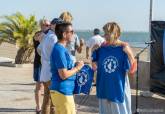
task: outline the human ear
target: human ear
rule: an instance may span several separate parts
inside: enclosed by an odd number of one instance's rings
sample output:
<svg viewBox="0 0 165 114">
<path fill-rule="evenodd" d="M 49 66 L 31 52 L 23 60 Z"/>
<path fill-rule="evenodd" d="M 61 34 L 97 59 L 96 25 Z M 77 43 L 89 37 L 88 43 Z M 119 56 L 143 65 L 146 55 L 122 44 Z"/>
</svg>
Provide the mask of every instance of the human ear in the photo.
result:
<svg viewBox="0 0 165 114">
<path fill-rule="evenodd" d="M 63 35 L 64 38 L 66 38 L 66 32 L 64 32 Z"/>
</svg>

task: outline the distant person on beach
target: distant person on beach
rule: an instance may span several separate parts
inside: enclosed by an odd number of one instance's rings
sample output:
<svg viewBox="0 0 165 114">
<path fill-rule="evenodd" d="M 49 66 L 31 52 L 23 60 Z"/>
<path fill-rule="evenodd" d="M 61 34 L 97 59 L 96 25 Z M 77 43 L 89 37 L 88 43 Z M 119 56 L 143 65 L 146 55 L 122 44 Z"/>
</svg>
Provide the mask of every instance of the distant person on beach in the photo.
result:
<svg viewBox="0 0 165 114">
<path fill-rule="evenodd" d="M 91 54 L 93 51 L 93 47 L 96 45 L 100 46 L 104 41 L 105 43 L 105 39 L 101 36 L 100 35 L 100 30 L 97 28 L 95 28 L 93 32 L 94 36 L 89 39 L 86 44 L 86 58 L 89 59 L 89 52 L 91 48 Z"/>
<path fill-rule="evenodd" d="M 40 80 L 43 82 L 44 86 L 44 95 L 42 109 L 42 113 L 45 114 L 53 114 L 55 113 L 54 108 L 51 102 L 50 95 L 49 87 L 51 78 L 52 76 L 50 69 L 50 56 L 54 45 L 57 41 L 57 38 L 55 34 L 55 28 L 56 24 L 58 24 L 62 22 L 63 21 L 59 18 L 54 18 L 51 22 L 50 28 L 45 36 L 44 40 L 42 41 L 38 47 L 38 51 L 41 52 L 41 61 L 42 65 L 41 72 L 41 76 Z"/>
<path fill-rule="evenodd" d="M 75 107 L 75 105 L 73 95 L 73 91 L 74 91 L 76 75 L 75 74 L 83 67 L 84 63 L 81 61 L 77 62 L 76 67 L 71 57 L 70 53 L 66 47 L 68 42 L 70 42 L 72 39 L 74 34 L 72 26 L 72 25 L 73 24 L 65 22 L 67 23 L 58 24 L 55 29 L 55 33 L 56 33 L 58 40 L 58 41 L 54 46 L 51 56 L 51 62 L 50 60 L 52 76 L 50 88 L 51 92 L 51 98 L 53 103 L 56 108 L 56 114 L 76 114 Z"/>
<path fill-rule="evenodd" d="M 97 81 L 96 85 L 97 91 L 97 96 L 99 100 L 99 113 L 102 114 L 132 114 L 131 109 L 131 97 L 130 86 L 128 76 L 129 71 L 130 73 L 132 63 L 130 62 L 134 61 L 134 59 L 133 54 L 130 49 L 126 49 L 126 53 L 124 48 L 131 48 L 126 43 L 119 40 L 120 34 L 121 34 L 120 29 L 120 28 L 117 23 L 113 22 L 108 22 L 110 23 L 105 24 L 103 28 L 106 40 L 98 49 L 94 50 L 93 55 L 92 53 L 92 58 L 93 64 L 92 62 L 93 69 L 97 70 Z M 129 58 L 133 59 L 131 60 L 130 61 L 128 56 L 132 56 Z"/>
<path fill-rule="evenodd" d="M 41 111 L 41 104 L 40 102 L 43 85 L 41 81 L 40 83 L 41 64 L 41 58 L 37 51 L 37 48 L 41 41 L 44 36 L 44 33 L 41 31 L 39 31 L 35 33 L 33 40 L 33 44 L 35 52 L 34 60 L 33 71 L 33 78 L 36 83 L 35 94 L 36 109 L 36 113 L 39 114 Z"/>
<path fill-rule="evenodd" d="M 84 40 L 82 38 L 80 41 L 77 35 L 77 34 L 74 33 L 73 36 L 75 38 L 71 38 L 73 39 L 69 42 L 68 42 L 67 46 L 66 46 L 69 51 L 70 52 L 72 56 L 71 56 L 75 64 L 76 60 L 76 55 L 75 57 L 76 51 L 79 53 L 83 52 L 82 51 L 82 48 L 84 44 Z M 73 18 L 70 12 L 65 11 L 65 12 L 62 13 L 59 18 L 61 18 L 63 21 L 71 23 L 73 19 Z"/>
</svg>

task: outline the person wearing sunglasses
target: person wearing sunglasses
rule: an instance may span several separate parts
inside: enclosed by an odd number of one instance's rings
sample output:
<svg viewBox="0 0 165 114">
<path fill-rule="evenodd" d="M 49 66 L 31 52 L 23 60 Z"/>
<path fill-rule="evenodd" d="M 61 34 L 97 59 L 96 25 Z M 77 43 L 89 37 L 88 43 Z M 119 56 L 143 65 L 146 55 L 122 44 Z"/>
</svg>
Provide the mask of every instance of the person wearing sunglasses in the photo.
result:
<svg viewBox="0 0 165 114">
<path fill-rule="evenodd" d="M 46 35 L 47 34 L 50 28 L 51 23 L 50 25 L 50 23 L 51 22 L 46 19 L 41 19 L 39 23 L 42 33 L 43 31 Z"/>
<path fill-rule="evenodd" d="M 73 30 L 72 25 L 71 23 L 64 22 L 64 23 L 56 25 L 55 32 L 57 36 L 58 40 L 58 41 L 54 46 L 51 56 L 50 62 L 52 75 L 50 89 L 51 97 L 53 105 L 57 108 L 55 110 L 56 114 L 76 114 L 75 107 L 75 105 L 73 96 L 74 86 L 75 88 L 76 73 L 84 66 L 84 62 L 82 61 L 77 62 L 76 67 L 71 57 L 71 55 L 67 48 L 66 48 L 68 41 L 69 43 L 72 39 L 74 34 Z"/>
</svg>

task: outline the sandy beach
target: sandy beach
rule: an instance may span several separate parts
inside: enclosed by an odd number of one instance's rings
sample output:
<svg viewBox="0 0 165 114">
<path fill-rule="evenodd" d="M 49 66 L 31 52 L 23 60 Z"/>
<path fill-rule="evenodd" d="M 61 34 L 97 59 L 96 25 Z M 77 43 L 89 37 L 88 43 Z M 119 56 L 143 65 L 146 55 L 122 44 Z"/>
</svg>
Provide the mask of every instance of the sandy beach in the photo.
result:
<svg viewBox="0 0 165 114">
<path fill-rule="evenodd" d="M 11 44 L 6 43 L 2 43 L 0 46 L 0 55 L 1 57 L 5 57 L 13 59 L 15 58 L 17 50 L 16 46 Z M 88 62 L 91 61 L 86 59 L 86 55 L 85 48 L 86 48 L 84 44 L 83 49 L 81 54 L 76 54 L 77 60 L 82 60 L 86 62 Z M 140 59 L 141 60 L 146 61 L 148 58 L 148 50 L 146 50 L 141 54 Z M 132 46 L 132 50 L 135 56 L 138 52 L 140 52 L 141 48 L 133 48 Z"/>
</svg>

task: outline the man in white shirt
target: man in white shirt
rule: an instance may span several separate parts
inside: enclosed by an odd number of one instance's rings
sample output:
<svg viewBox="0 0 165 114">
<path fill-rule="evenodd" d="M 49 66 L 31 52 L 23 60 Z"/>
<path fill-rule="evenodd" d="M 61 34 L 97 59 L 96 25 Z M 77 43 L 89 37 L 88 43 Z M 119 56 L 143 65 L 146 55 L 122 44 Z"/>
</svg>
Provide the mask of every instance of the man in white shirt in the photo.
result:
<svg viewBox="0 0 165 114">
<path fill-rule="evenodd" d="M 91 48 L 91 54 L 93 51 L 93 47 L 96 45 L 100 46 L 105 40 L 104 38 L 100 36 L 100 30 L 97 28 L 95 28 L 93 32 L 94 36 L 89 39 L 86 44 L 86 58 L 89 59 L 89 51 Z"/>
<path fill-rule="evenodd" d="M 44 86 L 44 96 L 42 108 L 42 114 L 53 114 L 55 113 L 53 109 L 53 106 L 51 105 L 50 94 L 49 87 L 52 74 L 51 75 L 50 64 L 50 56 L 55 43 L 57 42 L 57 38 L 54 31 L 55 31 L 55 27 L 57 23 L 58 24 L 62 23 L 62 20 L 58 18 L 54 18 L 51 22 L 50 28 L 48 32 L 45 36 L 44 38 L 38 47 L 38 52 L 41 53 L 41 62 L 42 66 L 41 71 L 40 81 L 43 82 Z"/>
</svg>

